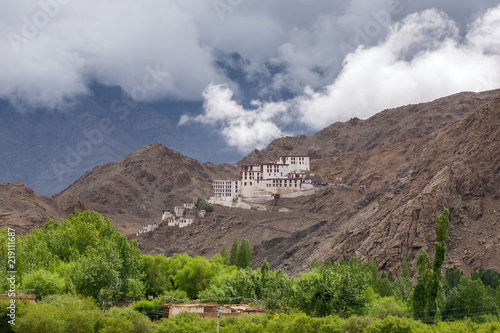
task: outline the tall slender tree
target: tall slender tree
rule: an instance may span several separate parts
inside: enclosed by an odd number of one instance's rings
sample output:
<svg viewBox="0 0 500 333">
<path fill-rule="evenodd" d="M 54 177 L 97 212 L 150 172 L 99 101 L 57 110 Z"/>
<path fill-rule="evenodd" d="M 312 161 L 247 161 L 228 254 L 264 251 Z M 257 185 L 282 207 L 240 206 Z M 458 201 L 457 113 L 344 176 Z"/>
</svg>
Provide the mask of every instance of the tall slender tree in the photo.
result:
<svg viewBox="0 0 500 333">
<path fill-rule="evenodd" d="M 220 253 L 221 257 L 223 257 L 225 261 L 224 260 L 225 264 L 228 264 L 228 256 L 226 244 L 225 242 L 222 248 Z"/>
<path fill-rule="evenodd" d="M 449 216 L 448 208 L 444 208 L 443 212 L 437 215 L 435 228 L 436 234 L 436 241 L 434 261 L 433 262 L 424 250 L 417 258 L 417 268 L 419 276 L 413 294 L 413 309 L 415 318 L 424 319 L 430 321 L 439 320 L 440 315 L 437 301 L 442 278 L 442 267 L 445 261 L 446 249 L 446 241 L 448 236 Z"/>
<path fill-rule="evenodd" d="M 240 268 L 251 268 L 251 250 L 249 244 L 246 239 L 243 238 L 241 244 L 241 245 L 238 250 L 238 265 L 236 265 Z"/>
<path fill-rule="evenodd" d="M 230 251 L 229 264 L 232 265 L 236 265 L 237 267 L 238 261 L 238 240 L 239 239 L 235 238 Z"/>
<path fill-rule="evenodd" d="M 433 281 L 431 291 L 431 300 L 429 311 L 430 315 L 436 319 L 439 319 L 439 311 L 437 301 L 439 290 L 441 286 L 442 274 L 442 269 L 445 259 L 446 249 L 447 251 L 446 241 L 448 237 L 449 217 L 449 212 L 447 208 L 444 208 L 443 212 L 436 216 L 436 223 L 435 228 L 437 240 L 436 241 L 435 252 L 433 264 Z"/>
</svg>

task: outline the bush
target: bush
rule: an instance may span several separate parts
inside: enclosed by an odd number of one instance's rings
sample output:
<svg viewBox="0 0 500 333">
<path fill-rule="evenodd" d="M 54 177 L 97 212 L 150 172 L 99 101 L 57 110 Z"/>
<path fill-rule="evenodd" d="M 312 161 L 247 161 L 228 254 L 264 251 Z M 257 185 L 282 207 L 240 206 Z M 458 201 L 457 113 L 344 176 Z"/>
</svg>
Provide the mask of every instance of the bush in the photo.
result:
<svg viewBox="0 0 500 333">
<path fill-rule="evenodd" d="M 354 315 L 345 320 L 343 327 L 346 332 L 353 333 L 360 333 L 364 332 L 365 328 L 371 324 L 376 321 L 378 321 L 378 319 L 372 317 L 366 316 L 358 316 Z"/>
<path fill-rule="evenodd" d="M 36 306 L 32 306 L 25 315 L 16 319 L 15 333 L 22 333 L 48 332 L 52 333 L 64 333 L 65 331 L 66 324 L 64 320 L 61 316 L 60 310 L 56 307 L 49 304 L 37 304 Z"/>
<path fill-rule="evenodd" d="M 155 320 L 156 318 L 156 311 L 162 311 L 154 301 L 142 300 L 134 304 L 133 307 L 134 310 L 139 312 L 149 317 L 150 319 Z"/>
<path fill-rule="evenodd" d="M 429 326 L 408 318 L 401 318 L 389 316 L 384 319 L 380 321 L 376 321 L 366 327 L 365 332 L 368 333 L 399 333 L 422 332 L 431 332 L 432 330 Z"/>
<path fill-rule="evenodd" d="M 37 299 L 38 300 L 48 295 L 60 294 L 66 291 L 66 281 L 59 274 L 48 271 L 44 269 L 41 269 L 25 275 L 23 283 L 23 289 L 33 289 Z"/>
<path fill-rule="evenodd" d="M 402 302 L 397 300 L 393 297 L 382 297 L 375 301 L 372 307 L 368 313 L 370 315 L 378 318 L 383 319 L 390 315 L 397 317 L 400 317 L 406 315 L 406 311 L 405 306 Z"/>
<path fill-rule="evenodd" d="M 213 210 L 213 206 L 206 202 L 206 200 L 201 198 L 198 198 L 195 204 L 196 207 L 201 210 L 205 210 L 208 212 L 212 212 Z"/>
<path fill-rule="evenodd" d="M 144 314 L 134 310 L 132 307 L 125 307 L 121 308 L 115 307 L 109 310 L 105 315 L 109 317 L 105 321 L 109 323 L 115 322 L 109 318 L 117 318 L 128 323 L 123 327 L 126 328 L 132 327 L 132 329 L 126 332 L 143 333 L 149 333 L 152 326 L 152 321 Z"/>
<path fill-rule="evenodd" d="M 0 299 L 0 332 L 5 333 L 9 333 L 13 332 L 13 327 L 8 321 L 12 319 L 6 315 L 11 311 L 6 307 L 10 306 L 10 299 Z M 28 301 L 19 301 L 15 300 L 15 308 L 16 322 L 24 315 L 29 311 L 30 305 Z"/>
<path fill-rule="evenodd" d="M 151 333 L 161 333 L 170 332 L 174 333 L 179 332 L 185 333 L 198 332 L 212 332 L 216 331 L 216 323 L 214 319 L 201 318 L 195 313 L 181 312 L 181 313 L 171 318 L 164 318 L 157 324 L 152 326 Z M 221 332 L 231 332 L 226 330 L 221 329 Z M 221 319 L 221 327 L 224 320 L 225 319 Z"/>
</svg>

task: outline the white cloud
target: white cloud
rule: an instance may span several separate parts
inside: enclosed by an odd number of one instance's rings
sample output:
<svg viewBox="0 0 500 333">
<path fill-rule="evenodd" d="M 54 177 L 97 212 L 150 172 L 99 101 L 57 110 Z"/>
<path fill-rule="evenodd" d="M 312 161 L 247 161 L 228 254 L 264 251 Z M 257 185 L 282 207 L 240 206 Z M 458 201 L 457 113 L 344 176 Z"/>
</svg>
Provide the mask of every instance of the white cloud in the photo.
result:
<svg viewBox="0 0 500 333">
<path fill-rule="evenodd" d="M 283 136 L 283 132 L 278 127 L 275 123 L 278 117 L 286 112 L 288 105 L 284 102 L 272 103 L 262 103 L 258 101 L 252 102 L 253 109 L 247 110 L 233 100 L 233 91 L 225 85 L 209 84 L 203 93 L 204 101 L 204 113 L 194 118 L 194 121 L 209 125 L 217 125 L 221 127 L 221 133 L 229 145 L 236 147 L 243 152 L 247 152 L 255 148 L 262 148 L 273 139 Z M 187 119 L 184 114 L 179 123 L 185 123 Z"/>
<path fill-rule="evenodd" d="M 496 49 L 500 36 L 495 19 L 500 11 L 500 7 L 496 7 L 475 23 L 465 42 L 461 42 L 454 22 L 445 15 L 435 10 L 429 10 L 408 16 L 402 23 L 395 26 L 385 41 L 378 45 L 370 48 L 360 48 L 346 57 L 342 71 L 334 83 L 319 91 L 307 88 L 304 95 L 296 99 L 297 107 L 302 115 L 302 121 L 312 128 L 319 129 L 334 122 L 352 117 L 366 118 L 384 109 L 412 103 L 427 101 L 461 91 L 479 91 L 500 87 L 500 55 Z M 489 34 L 475 33 L 488 30 Z"/>
<path fill-rule="evenodd" d="M 306 88 L 303 94 L 287 102 L 256 104 L 256 110 L 246 110 L 234 100 L 232 91 L 226 87 L 210 84 L 203 94 L 205 113 L 194 120 L 207 124 L 220 126 L 222 134 L 229 144 L 245 152 L 263 146 L 282 134 L 280 129 L 284 124 L 283 119 L 295 118 L 310 128 L 318 130 L 336 121 L 343 121 L 353 117 L 367 118 L 383 109 L 427 101 L 461 91 L 481 91 L 500 87 L 500 24 L 500 6 L 490 10 L 472 24 L 466 38 L 462 40 L 455 22 L 442 12 L 435 10 L 428 10 L 407 16 L 402 22 L 391 27 L 388 36 L 384 41 L 373 47 L 360 47 L 345 58 L 342 71 L 334 81 L 323 89 L 316 91 L 310 87 Z"/>
<path fill-rule="evenodd" d="M 407 14 L 431 6 L 439 6 L 461 22 L 471 22 L 463 18 L 492 5 L 493 0 L 481 0 L 465 3 L 449 0 L 436 3 L 432 1 L 400 1 L 400 6 L 391 12 L 391 0 L 357 0 L 346 2 L 316 0 L 314 7 L 308 0 L 240 1 L 219 0 L 231 7 L 221 18 L 212 1 L 156 0 L 25 0 L 21 1 L 2 1 L 0 5 L 0 98 L 7 98 L 19 106 L 56 108 L 87 92 L 90 82 L 121 86 L 129 95 L 144 85 L 148 66 L 166 74 L 154 89 L 147 89 L 146 100 L 163 99 L 198 100 L 201 93 L 210 82 L 228 85 L 235 93 L 245 95 L 246 91 L 238 87 L 214 67 L 215 55 L 239 52 L 249 63 L 244 72 L 250 79 L 261 83 L 259 95 L 266 99 L 282 89 L 300 94 L 307 85 L 316 92 L 303 97 L 301 105 L 312 103 L 317 108 L 335 105 L 335 111 L 330 110 L 312 126 L 318 127 L 338 118 L 331 112 L 341 113 L 337 105 L 326 98 L 333 82 L 335 95 L 347 96 L 353 79 L 360 77 L 371 84 L 373 80 L 361 75 L 354 67 L 364 59 L 369 62 L 374 57 L 392 56 L 402 51 L 408 59 L 381 59 L 381 66 L 386 72 L 365 68 L 375 75 L 382 74 L 382 83 L 386 83 L 397 66 L 415 68 L 419 58 L 430 67 L 431 55 L 414 57 L 424 42 L 430 43 L 427 49 L 436 56 L 442 51 L 451 57 L 453 49 L 471 52 L 475 56 L 480 55 L 473 50 L 483 50 L 489 57 L 498 54 L 498 10 L 491 10 L 472 26 L 466 38 L 467 47 L 455 36 L 457 27 L 452 20 L 441 17 L 434 22 L 405 21 L 392 33 L 387 27 Z M 344 69 L 345 45 L 357 46 L 361 42 L 366 47 L 349 56 Z M 430 24 L 431 29 L 420 31 L 418 43 L 406 38 L 413 36 L 411 28 Z M 397 46 L 384 41 L 389 32 L 393 44 L 402 43 L 410 48 L 406 51 L 396 50 Z M 271 74 L 264 64 L 272 64 L 281 69 Z M 484 77 L 485 82 L 495 82 L 494 74 Z M 448 90 L 461 89 L 462 85 L 453 83 Z M 445 47 L 448 38 L 458 45 Z M 413 96 L 414 92 L 406 90 L 402 95 Z M 426 41 L 421 37 L 431 32 Z M 303 121 L 308 123 L 308 116 L 304 115 Z M 420 15 L 422 19 L 435 17 Z M 13 33 L 20 37 L 13 40 Z"/>
</svg>

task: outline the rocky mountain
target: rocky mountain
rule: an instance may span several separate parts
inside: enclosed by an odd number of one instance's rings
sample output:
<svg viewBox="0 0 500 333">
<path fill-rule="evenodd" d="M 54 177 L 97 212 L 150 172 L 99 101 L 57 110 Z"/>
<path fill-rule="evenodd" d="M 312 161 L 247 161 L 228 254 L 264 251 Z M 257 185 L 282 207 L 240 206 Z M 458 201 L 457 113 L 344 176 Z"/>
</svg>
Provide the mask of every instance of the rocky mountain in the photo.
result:
<svg viewBox="0 0 500 333">
<path fill-rule="evenodd" d="M 280 138 L 275 140 L 262 150 L 256 150 L 241 160 L 239 164 L 245 164 L 257 161 L 264 161 L 273 159 L 282 154 L 303 155 L 309 156 L 313 159 L 340 155 L 348 151 L 360 152 L 367 151 L 388 143 L 401 142 L 413 138 L 423 137 L 471 113 L 494 96 L 498 95 L 500 89 L 478 93 L 464 92 L 441 98 L 431 102 L 404 106 L 393 109 L 384 110 L 365 120 L 354 118 L 346 122 L 337 122 L 314 134 Z"/>
<path fill-rule="evenodd" d="M 421 249 L 433 253 L 435 237 L 434 218 L 445 207 L 450 208 L 450 235 L 447 265 L 458 267 L 466 271 L 478 266 L 500 269 L 500 257 L 498 223 L 500 219 L 500 98 L 497 97 L 471 114 L 428 136 L 385 145 L 366 152 L 350 152 L 340 156 L 315 160 L 312 170 L 326 177 L 342 179 L 351 191 L 356 189 L 362 196 L 344 209 L 338 207 L 339 202 L 344 202 L 343 188 L 336 186 L 327 189 L 312 203 L 303 202 L 295 207 L 314 212 L 331 212 L 332 219 L 323 226 L 299 239 L 287 238 L 275 245 L 265 247 L 257 254 L 261 259 L 273 253 L 282 253 L 273 260 L 274 266 L 291 266 L 303 268 L 314 258 L 335 260 L 344 257 L 357 256 L 363 258 L 374 257 L 381 268 L 397 268 L 406 255 L 412 262 Z"/>
<path fill-rule="evenodd" d="M 65 217 L 76 209 L 92 209 L 81 198 L 77 198 L 70 194 L 61 195 L 57 200 L 47 197 L 39 196 L 31 189 L 21 182 L 0 184 L 0 226 L 14 228 L 17 232 L 24 233 L 35 227 L 41 227 L 48 217 L 59 220 Z"/>
<path fill-rule="evenodd" d="M 155 235 L 145 235 L 141 241 L 144 251 L 169 253 L 183 251 L 212 255 L 220 249 L 223 243 L 231 244 L 233 238 L 249 238 L 253 246 L 255 265 L 267 258 L 273 268 L 282 268 L 294 274 L 307 269 L 314 258 L 321 260 L 333 260 L 355 256 L 365 259 L 374 256 L 380 268 L 398 270 L 403 258 L 407 256 L 412 264 L 421 250 L 433 253 L 435 237 L 434 218 L 445 206 L 451 211 L 447 266 L 454 266 L 466 271 L 479 266 L 500 270 L 500 259 L 498 223 L 500 219 L 500 92 L 488 92 L 494 97 L 464 118 L 455 121 L 427 135 L 380 145 L 373 149 L 347 152 L 337 156 L 314 159 L 311 170 L 324 179 L 339 184 L 325 187 L 313 197 L 280 200 L 277 207 L 266 205 L 267 212 L 258 212 L 248 215 L 242 211 L 222 212 L 182 230 L 162 229 Z M 279 208 L 286 208 L 288 212 L 279 213 Z M 208 236 L 212 238 L 210 242 L 203 241 Z M 457 95 L 463 105 L 462 95 Z"/>
<path fill-rule="evenodd" d="M 92 168 L 103 163 L 115 161 L 147 144 L 160 142 L 169 147 L 201 161 L 238 161 L 242 155 L 234 149 L 229 149 L 221 136 L 216 132 L 201 124 L 191 123 L 181 126 L 177 126 L 181 114 L 198 114 L 202 109 L 202 102 L 168 102 L 153 104 L 138 103 L 130 100 L 120 88 L 94 85 L 90 94 L 68 105 L 66 109 L 57 111 L 46 110 L 24 111 L 17 110 L 5 100 L 0 99 L 0 183 L 22 181 L 40 195 L 53 195 L 63 190 Z M 208 150 L 205 143 L 209 143 L 212 149 Z"/>
<path fill-rule="evenodd" d="M 105 163 L 92 169 L 58 195 L 54 196 L 56 200 L 65 195 L 73 195 L 83 199 L 90 204 L 93 209 L 114 221 L 118 231 L 127 235 L 134 234 L 144 224 L 152 224 L 161 220 L 161 211 L 186 202 L 192 202 L 199 197 L 208 198 L 212 192 L 212 180 L 215 175 L 223 171 L 235 172 L 234 167 L 229 165 L 217 165 L 210 163 L 202 164 L 158 143 L 145 146 L 115 162 Z"/>
<path fill-rule="evenodd" d="M 281 200 L 257 206 L 252 211 L 216 207 L 214 212 L 183 229 L 161 225 L 157 231 L 139 236 L 139 243 L 143 253 L 185 253 L 210 256 L 219 251 L 225 242 L 229 247 L 234 238 L 246 238 L 253 248 L 254 265 L 267 259 L 273 268 L 280 268 L 295 274 L 307 269 L 313 259 L 332 260 L 357 256 L 363 259 L 374 256 L 380 268 L 398 271 L 400 263 L 406 255 L 412 264 L 419 252 L 424 249 L 432 254 L 435 239 L 434 218 L 445 207 L 451 210 L 447 266 L 455 266 L 466 271 L 478 266 L 500 270 L 500 259 L 498 223 L 500 219 L 500 91 L 478 93 L 462 93 L 428 103 L 388 110 L 369 119 L 336 123 L 314 135 L 279 139 L 262 151 L 253 153 L 241 162 L 287 154 L 312 154 L 311 170 L 322 180 L 336 185 L 321 186 L 313 196 Z M 112 219 L 118 231 L 135 239 L 135 231 L 142 225 L 159 221 L 161 210 L 200 197 L 208 197 L 212 194 L 211 178 L 221 172 L 238 172 L 235 166 L 200 163 L 160 144 L 145 146 L 115 162 L 105 163 L 89 171 L 65 190 L 51 198 L 38 196 L 22 183 L 0 185 L 0 226 L 13 225 L 25 230 L 41 224 L 47 216 L 61 219 L 75 208 L 95 210 Z"/>
</svg>

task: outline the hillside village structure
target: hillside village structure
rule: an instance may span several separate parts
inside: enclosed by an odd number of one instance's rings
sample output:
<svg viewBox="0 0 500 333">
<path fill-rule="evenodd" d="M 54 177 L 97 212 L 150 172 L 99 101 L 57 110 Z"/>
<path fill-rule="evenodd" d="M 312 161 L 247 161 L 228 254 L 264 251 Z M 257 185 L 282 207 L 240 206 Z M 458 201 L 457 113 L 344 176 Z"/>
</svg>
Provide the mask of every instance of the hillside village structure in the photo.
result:
<svg viewBox="0 0 500 333">
<path fill-rule="evenodd" d="M 167 210 L 163 210 L 162 213 L 161 223 L 166 223 L 170 227 L 176 227 L 182 228 L 194 223 L 196 216 L 202 217 L 206 217 L 206 210 L 201 210 L 195 209 L 195 205 L 191 203 L 185 203 L 181 206 L 174 206 L 174 214 Z M 137 238 L 141 234 L 155 231 L 159 228 L 159 224 L 156 223 L 148 225 L 143 225 L 143 228 L 137 231 L 136 234 Z"/>
<path fill-rule="evenodd" d="M 309 156 L 281 156 L 278 160 L 264 163 L 257 163 L 242 165 L 239 176 L 226 175 L 213 179 L 214 197 L 211 198 L 212 201 L 226 201 L 230 202 L 235 201 L 240 198 L 245 199 L 271 199 L 273 195 L 299 192 L 310 189 L 312 185 L 304 183 L 304 179 L 310 169 Z"/>
</svg>

